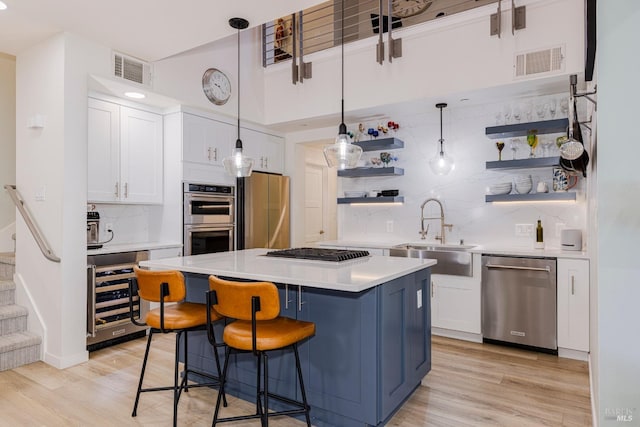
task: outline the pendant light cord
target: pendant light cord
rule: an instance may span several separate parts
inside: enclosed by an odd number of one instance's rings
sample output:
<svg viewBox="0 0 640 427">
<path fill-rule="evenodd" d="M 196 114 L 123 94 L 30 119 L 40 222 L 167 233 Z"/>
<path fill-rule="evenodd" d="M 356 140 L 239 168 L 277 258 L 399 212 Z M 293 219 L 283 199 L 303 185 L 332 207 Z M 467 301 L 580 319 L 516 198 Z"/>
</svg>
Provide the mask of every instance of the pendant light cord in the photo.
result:
<svg viewBox="0 0 640 427">
<path fill-rule="evenodd" d="M 341 3 L 341 123 L 345 124 L 344 123 L 344 0 L 342 0 Z"/>
<path fill-rule="evenodd" d="M 237 117 L 237 139 L 240 140 L 240 27 L 237 30 L 237 42 L 238 46 L 237 53 L 237 68 L 238 72 L 237 73 L 238 93 L 237 110 L 238 110 Z"/>
<path fill-rule="evenodd" d="M 440 153 L 441 157 L 444 153 L 443 150 L 443 120 L 442 118 L 443 108 L 441 105 L 440 110 L 440 141 L 439 139 L 440 145 Z"/>
</svg>

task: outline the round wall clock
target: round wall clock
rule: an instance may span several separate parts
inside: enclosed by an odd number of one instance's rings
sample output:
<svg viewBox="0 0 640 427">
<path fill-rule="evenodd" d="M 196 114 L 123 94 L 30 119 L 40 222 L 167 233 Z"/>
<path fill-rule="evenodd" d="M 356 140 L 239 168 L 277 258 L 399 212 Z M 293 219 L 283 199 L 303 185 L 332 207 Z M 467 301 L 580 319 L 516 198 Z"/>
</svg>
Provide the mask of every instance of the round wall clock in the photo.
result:
<svg viewBox="0 0 640 427">
<path fill-rule="evenodd" d="M 395 17 L 404 18 L 416 15 L 421 13 L 428 9 L 432 4 L 434 0 L 392 0 L 392 15 Z"/>
<path fill-rule="evenodd" d="M 231 85 L 228 77 L 221 71 L 215 68 L 211 68 L 206 70 L 202 78 L 202 85 L 204 93 L 209 100 L 211 102 L 216 105 L 223 105 L 228 101 L 231 95 Z"/>
</svg>

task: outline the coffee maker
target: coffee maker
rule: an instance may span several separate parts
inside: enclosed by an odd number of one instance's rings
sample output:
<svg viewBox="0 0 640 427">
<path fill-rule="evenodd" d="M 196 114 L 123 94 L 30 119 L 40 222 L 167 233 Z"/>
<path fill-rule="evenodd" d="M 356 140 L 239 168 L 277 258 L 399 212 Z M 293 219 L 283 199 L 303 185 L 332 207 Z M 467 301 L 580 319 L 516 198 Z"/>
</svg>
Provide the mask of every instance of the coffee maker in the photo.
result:
<svg viewBox="0 0 640 427">
<path fill-rule="evenodd" d="M 99 231 L 100 217 L 99 212 L 95 211 L 87 211 L 87 245 L 88 249 L 98 249 L 102 247 L 102 244 L 99 243 Z"/>
</svg>

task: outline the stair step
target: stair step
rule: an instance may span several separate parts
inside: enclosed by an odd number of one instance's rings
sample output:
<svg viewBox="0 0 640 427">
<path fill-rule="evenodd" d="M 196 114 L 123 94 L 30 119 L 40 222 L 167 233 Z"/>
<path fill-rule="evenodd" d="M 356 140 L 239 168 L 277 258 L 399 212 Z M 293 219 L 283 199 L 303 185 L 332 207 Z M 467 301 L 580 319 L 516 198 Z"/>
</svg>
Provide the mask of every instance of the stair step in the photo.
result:
<svg viewBox="0 0 640 427">
<path fill-rule="evenodd" d="M 15 303 L 15 289 L 16 287 L 14 282 L 9 280 L 10 281 L 4 281 L 0 280 L 0 306 L 7 305 Z"/>
<path fill-rule="evenodd" d="M 9 370 L 27 364 L 35 362 L 40 360 L 41 346 L 41 338 L 34 334 L 27 332 L 18 332 L 6 335 L 0 337 L 0 371 Z"/>
<path fill-rule="evenodd" d="M 3 279 L 9 280 L 12 279 L 15 272 L 15 253 L 11 252 L 0 252 L 0 280 Z"/>
<path fill-rule="evenodd" d="M 7 335 L 17 332 L 25 331 L 27 327 L 27 322 L 28 310 L 24 307 L 13 304 L 0 306 L 0 336 Z"/>
</svg>

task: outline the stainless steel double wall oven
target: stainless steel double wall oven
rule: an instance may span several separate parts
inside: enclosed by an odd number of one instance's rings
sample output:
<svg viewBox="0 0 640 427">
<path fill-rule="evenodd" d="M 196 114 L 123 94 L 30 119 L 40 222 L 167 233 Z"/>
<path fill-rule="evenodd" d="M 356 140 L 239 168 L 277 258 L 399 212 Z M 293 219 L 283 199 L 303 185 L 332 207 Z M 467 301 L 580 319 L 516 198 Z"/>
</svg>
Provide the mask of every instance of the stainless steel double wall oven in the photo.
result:
<svg viewBox="0 0 640 427">
<path fill-rule="evenodd" d="M 234 187 L 229 186 L 189 183 L 184 183 L 183 202 L 183 213 L 184 231 L 183 240 L 185 256 L 234 250 L 235 230 L 235 206 Z"/>
</svg>

